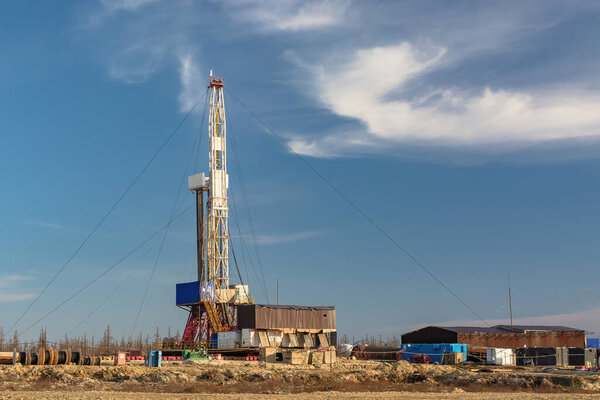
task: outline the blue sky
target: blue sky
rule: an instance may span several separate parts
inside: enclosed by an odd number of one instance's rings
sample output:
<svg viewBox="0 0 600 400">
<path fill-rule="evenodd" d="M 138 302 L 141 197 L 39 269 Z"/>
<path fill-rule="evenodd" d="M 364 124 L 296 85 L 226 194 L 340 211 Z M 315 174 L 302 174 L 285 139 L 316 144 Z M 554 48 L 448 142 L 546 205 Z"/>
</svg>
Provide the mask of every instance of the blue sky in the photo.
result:
<svg viewBox="0 0 600 400">
<path fill-rule="evenodd" d="M 0 4 L 0 149 L 2 193 L 0 205 L 0 326 L 9 327 L 74 251 L 191 107 L 204 95 L 210 68 L 273 130 L 490 323 L 505 322 L 507 315 L 507 276 L 512 275 L 514 317 L 521 323 L 567 324 L 600 333 L 596 278 L 598 269 L 600 92 L 600 6 L 591 2 L 423 2 L 326 0 L 320 2 L 240 0 L 212 1 L 106 0 L 82 2 L 7 1 Z M 235 138 L 270 301 L 275 301 L 275 280 L 280 279 L 280 303 L 337 306 L 339 331 L 350 336 L 399 334 L 424 324 L 482 323 L 358 214 L 226 93 L 230 134 Z M 200 106 L 88 243 L 17 327 L 23 330 L 117 260 L 168 221 L 190 155 L 199 152 L 197 172 L 207 170 L 206 143 L 193 147 L 203 124 Z M 116 335 L 129 335 L 160 243 L 153 241 L 25 335 L 35 337 L 43 324 L 52 338 L 85 332 L 98 335 L 110 323 Z M 187 315 L 175 307 L 175 283 L 192 279 L 195 271 L 194 219 L 190 212 L 172 223 L 136 331 L 182 329 Z M 249 243 L 250 229 L 230 144 L 231 190 L 242 239 Z M 254 269 L 237 245 L 241 267 L 258 303 L 267 301 Z M 81 327 L 72 329 L 121 284 L 119 291 Z M 192 194 L 181 190 L 177 210 L 194 202 Z M 233 244 L 241 241 L 232 217 Z"/>
</svg>

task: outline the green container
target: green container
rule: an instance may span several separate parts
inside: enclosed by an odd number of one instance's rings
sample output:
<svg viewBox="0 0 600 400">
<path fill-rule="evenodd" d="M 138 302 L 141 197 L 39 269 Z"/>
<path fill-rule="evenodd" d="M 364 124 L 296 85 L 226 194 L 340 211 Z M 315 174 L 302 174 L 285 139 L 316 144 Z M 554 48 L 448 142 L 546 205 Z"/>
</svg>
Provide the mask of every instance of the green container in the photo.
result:
<svg viewBox="0 0 600 400">
<path fill-rule="evenodd" d="M 208 354 L 205 348 L 199 348 L 201 349 L 193 350 L 184 350 L 183 353 L 183 358 L 187 360 L 204 360 L 208 359 Z"/>
</svg>

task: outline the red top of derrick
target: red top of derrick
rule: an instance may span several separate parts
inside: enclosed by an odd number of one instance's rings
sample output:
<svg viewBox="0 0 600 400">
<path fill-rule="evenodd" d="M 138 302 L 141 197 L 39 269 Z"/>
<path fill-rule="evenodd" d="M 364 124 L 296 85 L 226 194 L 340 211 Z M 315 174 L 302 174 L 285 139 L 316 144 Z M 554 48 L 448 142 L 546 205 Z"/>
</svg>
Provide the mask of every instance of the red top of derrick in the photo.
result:
<svg viewBox="0 0 600 400">
<path fill-rule="evenodd" d="M 211 75 L 209 81 L 210 83 L 209 87 L 222 87 L 224 86 L 224 82 L 223 78 L 216 77 L 212 76 Z"/>
</svg>

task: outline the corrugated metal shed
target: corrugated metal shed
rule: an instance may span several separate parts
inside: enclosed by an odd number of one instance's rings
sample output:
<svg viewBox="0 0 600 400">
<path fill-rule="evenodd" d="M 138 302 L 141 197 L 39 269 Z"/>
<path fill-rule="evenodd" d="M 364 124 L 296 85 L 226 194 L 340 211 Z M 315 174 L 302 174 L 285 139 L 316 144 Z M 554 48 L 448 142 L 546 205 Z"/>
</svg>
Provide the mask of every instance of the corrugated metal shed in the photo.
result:
<svg viewBox="0 0 600 400">
<path fill-rule="evenodd" d="M 264 305 L 255 304 L 251 305 L 239 305 L 237 309 L 238 329 L 285 329 L 308 330 L 336 330 L 336 320 L 335 307 L 331 306 L 304 306 Z"/>
<path fill-rule="evenodd" d="M 457 338 L 458 336 L 456 331 L 450 328 L 430 326 L 403 334 L 401 338 L 403 344 L 420 344 L 443 343 L 458 343 Z"/>
<path fill-rule="evenodd" d="M 560 347 L 585 347 L 585 332 L 579 329 L 560 326 L 547 326 L 519 325 L 513 326 L 512 332 L 510 326 L 504 325 L 499 325 L 491 327 L 444 327 L 430 326 L 402 335 L 402 343 L 467 343 L 470 352 L 478 348 L 520 348 L 524 347 L 533 348 Z"/>
</svg>

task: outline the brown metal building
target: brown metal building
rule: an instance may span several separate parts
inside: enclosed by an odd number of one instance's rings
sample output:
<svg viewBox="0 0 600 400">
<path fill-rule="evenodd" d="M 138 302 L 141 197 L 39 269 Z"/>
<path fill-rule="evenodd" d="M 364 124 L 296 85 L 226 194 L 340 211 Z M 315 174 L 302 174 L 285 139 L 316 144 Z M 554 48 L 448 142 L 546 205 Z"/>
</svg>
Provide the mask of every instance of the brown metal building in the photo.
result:
<svg viewBox="0 0 600 400">
<path fill-rule="evenodd" d="M 561 326 L 536 326 L 516 325 L 512 326 L 504 325 L 498 325 L 491 327 L 446 327 L 430 326 L 401 335 L 402 344 L 433 343 L 458 343 L 467 344 L 469 351 L 476 351 L 487 348 L 525 348 L 574 347 L 581 348 L 585 347 L 585 331 L 578 329 Z"/>
<path fill-rule="evenodd" d="M 332 332 L 336 330 L 336 315 L 335 308 L 331 306 L 309 306 L 247 304 L 249 305 L 237 305 L 238 329 L 265 329 L 290 330 L 315 333 L 322 332 Z"/>
</svg>

